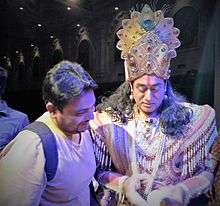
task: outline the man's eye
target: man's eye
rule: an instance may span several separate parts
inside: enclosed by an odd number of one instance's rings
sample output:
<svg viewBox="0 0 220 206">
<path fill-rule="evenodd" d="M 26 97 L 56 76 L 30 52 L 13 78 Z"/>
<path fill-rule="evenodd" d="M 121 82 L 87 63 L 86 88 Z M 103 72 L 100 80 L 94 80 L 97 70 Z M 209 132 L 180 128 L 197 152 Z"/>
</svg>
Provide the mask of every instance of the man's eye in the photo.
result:
<svg viewBox="0 0 220 206">
<path fill-rule="evenodd" d="M 157 92 L 157 88 L 151 88 L 152 93 L 153 92 Z"/>
<path fill-rule="evenodd" d="M 153 92 L 158 92 L 160 88 L 161 87 L 152 87 L 151 90 Z"/>
<path fill-rule="evenodd" d="M 77 116 L 81 116 L 85 113 L 84 112 L 80 112 L 75 114 Z"/>
<path fill-rule="evenodd" d="M 143 87 L 138 87 L 138 90 L 141 92 L 145 92 L 146 89 Z"/>
</svg>

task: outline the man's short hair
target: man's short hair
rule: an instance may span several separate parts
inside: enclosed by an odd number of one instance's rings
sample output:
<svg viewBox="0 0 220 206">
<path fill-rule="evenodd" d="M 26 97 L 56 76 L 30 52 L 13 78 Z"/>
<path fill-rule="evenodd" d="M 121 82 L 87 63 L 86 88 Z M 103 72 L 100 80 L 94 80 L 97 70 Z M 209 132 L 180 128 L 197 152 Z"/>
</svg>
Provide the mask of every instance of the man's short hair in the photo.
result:
<svg viewBox="0 0 220 206">
<path fill-rule="evenodd" d="M 53 68 L 48 71 L 45 78 L 43 82 L 42 90 L 43 100 L 46 102 L 50 102 L 54 104 L 61 112 L 68 101 L 75 97 L 80 95 L 84 90 L 94 89 L 98 86 L 88 73 L 84 70 L 82 66 L 77 63 L 64 60 L 55 65 Z"/>
<path fill-rule="evenodd" d="M 7 70 L 3 69 L 5 68 L 0 67 L 0 96 L 1 98 L 3 94 L 4 96 L 7 81 L 8 75 Z"/>
</svg>

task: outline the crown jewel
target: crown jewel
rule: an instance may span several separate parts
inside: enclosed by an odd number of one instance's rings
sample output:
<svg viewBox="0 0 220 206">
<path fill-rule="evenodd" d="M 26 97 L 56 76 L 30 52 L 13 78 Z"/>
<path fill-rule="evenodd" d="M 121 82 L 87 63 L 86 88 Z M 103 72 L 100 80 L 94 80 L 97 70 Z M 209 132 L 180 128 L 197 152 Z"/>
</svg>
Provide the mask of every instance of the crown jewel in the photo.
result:
<svg viewBox="0 0 220 206">
<path fill-rule="evenodd" d="M 117 34 L 120 40 L 117 45 L 117 48 L 122 51 L 121 54 L 121 58 L 125 60 L 125 67 L 128 81 L 131 81 L 145 74 L 154 74 L 161 78 L 166 79 L 170 78 L 170 60 L 176 56 L 175 48 L 180 47 L 180 41 L 176 38 L 179 34 L 179 30 L 173 26 L 174 23 L 172 18 L 165 18 L 162 11 L 160 10 L 153 12 L 150 7 L 146 4 L 143 8 L 141 12 L 133 11 L 131 14 L 131 19 L 126 19 L 122 21 L 122 26 L 123 28 L 118 31 Z"/>
</svg>

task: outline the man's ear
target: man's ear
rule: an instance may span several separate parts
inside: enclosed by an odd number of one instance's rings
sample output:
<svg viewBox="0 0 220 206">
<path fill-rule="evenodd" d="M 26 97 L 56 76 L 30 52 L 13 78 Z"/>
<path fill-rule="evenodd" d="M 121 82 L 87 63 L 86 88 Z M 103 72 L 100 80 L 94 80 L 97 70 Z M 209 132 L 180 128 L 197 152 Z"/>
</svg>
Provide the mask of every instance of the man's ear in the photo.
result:
<svg viewBox="0 0 220 206">
<path fill-rule="evenodd" d="M 53 116 L 56 115 L 57 111 L 57 107 L 52 104 L 54 103 L 48 102 L 46 104 L 46 108 L 50 114 L 51 115 Z"/>
</svg>

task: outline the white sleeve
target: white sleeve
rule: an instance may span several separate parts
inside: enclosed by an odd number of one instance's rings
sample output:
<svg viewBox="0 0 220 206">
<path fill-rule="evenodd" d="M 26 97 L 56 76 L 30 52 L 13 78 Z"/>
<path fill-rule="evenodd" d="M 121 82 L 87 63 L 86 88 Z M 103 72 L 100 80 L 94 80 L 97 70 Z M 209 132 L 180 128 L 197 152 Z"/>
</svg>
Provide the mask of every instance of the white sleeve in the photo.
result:
<svg viewBox="0 0 220 206">
<path fill-rule="evenodd" d="M 27 206 L 37 206 L 39 205 L 42 193 L 46 185 L 46 176 L 44 170 L 45 159 L 42 144 L 40 139 L 35 133 L 28 131 L 21 131 L 17 136 L 13 145 L 5 156 L 0 159 L 0 205 L 9 206 L 14 206 L 18 205 Z"/>
</svg>

